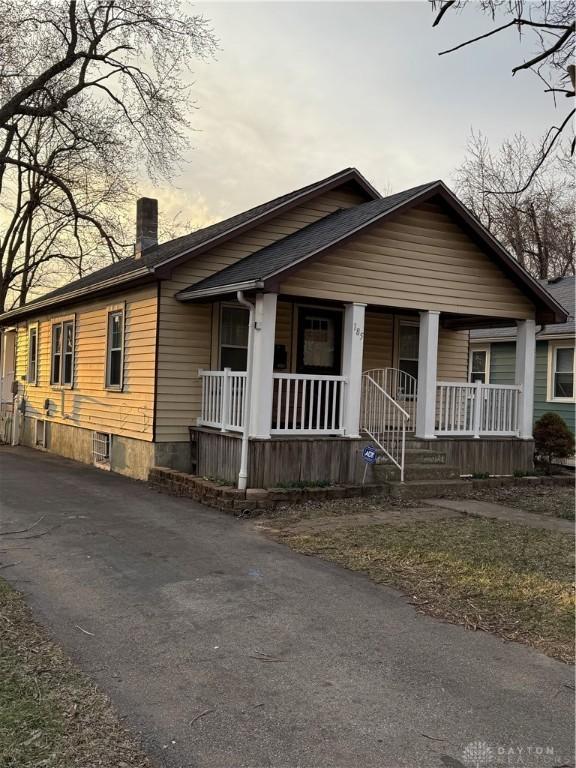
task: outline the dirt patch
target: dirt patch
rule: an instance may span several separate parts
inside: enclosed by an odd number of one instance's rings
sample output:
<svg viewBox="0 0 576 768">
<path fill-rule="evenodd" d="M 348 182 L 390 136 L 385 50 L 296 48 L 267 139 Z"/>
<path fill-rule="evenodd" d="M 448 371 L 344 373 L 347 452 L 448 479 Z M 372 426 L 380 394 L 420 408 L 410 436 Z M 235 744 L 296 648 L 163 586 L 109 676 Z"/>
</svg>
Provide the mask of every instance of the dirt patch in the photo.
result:
<svg viewBox="0 0 576 768">
<path fill-rule="evenodd" d="M 509 485 L 497 488 L 487 488 L 471 492 L 469 498 L 492 502 L 524 510 L 530 512 L 571 520 L 575 520 L 575 497 L 574 488 L 562 486 L 546 485 L 537 485 L 529 487 L 522 485 Z"/>
<path fill-rule="evenodd" d="M 460 511 L 427 506 L 411 507 L 388 506 L 361 513 L 352 513 L 348 507 L 346 511 L 339 505 L 340 514 L 333 512 L 322 515 L 322 509 L 315 510 L 320 514 L 314 515 L 310 509 L 308 516 L 295 519 L 283 520 L 276 519 L 268 520 L 260 520 L 256 523 L 256 527 L 263 530 L 275 531 L 280 530 L 284 533 L 296 534 L 318 531 L 330 531 L 345 528 L 355 528 L 372 525 L 392 524 L 396 526 L 407 525 L 418 522 L 458 517 L 464 516 Z"/>
<path fill-rule="evenodd" d="M 60 648 L 48 638 L 44 630 L 34 622 L 22 596 L 0 579 L 0 765 L 6 768 L 54 768 L 152 768 L 152 764 L 131 735 L 121 724 L 107 697 L 78 671 Z"/>
</svg>

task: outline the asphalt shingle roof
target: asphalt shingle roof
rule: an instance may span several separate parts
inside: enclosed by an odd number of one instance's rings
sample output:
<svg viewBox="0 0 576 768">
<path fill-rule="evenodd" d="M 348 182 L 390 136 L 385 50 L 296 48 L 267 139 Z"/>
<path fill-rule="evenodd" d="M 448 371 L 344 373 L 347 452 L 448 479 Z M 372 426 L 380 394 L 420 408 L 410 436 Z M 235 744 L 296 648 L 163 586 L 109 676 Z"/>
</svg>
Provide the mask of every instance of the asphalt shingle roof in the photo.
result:
<svg viewBox="0 0 576 768">
<path fill-rule="evenodd" d="M 192 250 L 241 226 L 280 206 L 326 185 L 342 176 L 343 182 L 361 179 L 367 189 L 368 184 L 355 169 L 346 168 L 326 178 L 283 195 L 249 209 L 222 221 L 159 245 L 148 248 L 142 253 L 140 258 L 126 258 L 105 267 L 38 297 L 10 315 L 24 311 L 38 303 L 62 299 L 69 294 L 107 281 L 125 276 L 129 279 L 131 274 L 146 268 L 151 275 L 155 267 L 174 257 Z M 378 193 L 373 189 L 373 195 Z"/>
<path fill-rule="evenodd" d="M 551 282 L 544 280 L 539 281 L 542 286 L 568 313 L 568 319 L 566 323 L 559 323 L 546 325 L 538 333 L 538 337 L 553 335 L 576 335 L 575 313 L 576 297 L 576 277 L 570 276 Z M 513 338 L 516 334 L 516 326 L 507 328 L 481 329 L 471 331 L 471 340 L 477 340 L 492 338 Z"/>
<path fill-rule="evenodd" d="M 269 277 L 317 251 L 322 249 L 369 223 L 373 219 L 378 217 L 415 196 L 439 184 L 439 182 L 432 182 L 350 208 L 341 209 L 270 245 L 252 254 L 179 292 L 178 297 L 182 298 L 192 293 L 249 282 L 255 282 Z"/>
</svg>

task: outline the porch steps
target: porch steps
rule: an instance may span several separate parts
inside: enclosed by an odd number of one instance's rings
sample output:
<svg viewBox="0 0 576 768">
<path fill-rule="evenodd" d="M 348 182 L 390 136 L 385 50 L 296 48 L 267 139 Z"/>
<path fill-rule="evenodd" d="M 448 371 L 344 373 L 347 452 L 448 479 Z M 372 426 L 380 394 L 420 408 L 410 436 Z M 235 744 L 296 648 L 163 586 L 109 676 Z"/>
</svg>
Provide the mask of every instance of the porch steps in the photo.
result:
<svg viewBox="0 0 576 768">
<path fill-rule="evenodd" d="M 405 481 L 408 482 L 414 480 L 432 480 L 459 479 L 460 476 L 458 467 L 436 462 L 422 463 L 406 463 L 404 473 Z M 374 466 L 373 477 L 376 482 L 384 482 L 398 480 L 400 473 L 398 468 L 394 465 L 390 463 L 378 463 Z"/>
<path fill-rule="evenodd" d="M 388 494 L 396 498 L 414 499 L 457 495 L 461 495 L 469 489 L 469 484 L 460 479 L 459 467 L 446 463 L 446 453 L 411 441 L 405 452 L 404 483 L 400 483 L 400 470 L 382 453 L 378 454 L 377 461 L 373 468 L 373 475 L 375 482 L 382 484 Z"/>
<path fill-rule="evenodd" d="M 467 495 L 473 488 L 472 484 L 459 479 L 439 479 L 435 480 L 427 479 L 422 480 L 412 480 L 402 483 L 398 481 L 385 483 L 384 487 L 387 493 L 392 497 L 402 499 L 411 499 L 440 498 L 452 496 L 462 497 Z"/>
</svg>

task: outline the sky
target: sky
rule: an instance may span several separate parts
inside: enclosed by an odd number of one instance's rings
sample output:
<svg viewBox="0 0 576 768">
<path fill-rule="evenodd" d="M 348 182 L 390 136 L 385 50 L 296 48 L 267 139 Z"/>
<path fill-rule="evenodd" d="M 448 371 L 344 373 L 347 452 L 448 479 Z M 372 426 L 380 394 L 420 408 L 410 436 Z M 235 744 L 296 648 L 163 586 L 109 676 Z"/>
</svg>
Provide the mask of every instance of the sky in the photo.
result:
<svg viewBox="0 0 576 768">
<path fill-rule="evenodd" d="M 530 56 L 534 44 L 510 30 L 451 54 L 438 57 L 438 52 L 493 28 L 493 21 L 472 2 L 456 13 L 448 12 L 439 26 L 432 28 L 433 13 L 428 2 L 213 2 L 190 4 L 190 11 L 208 18 L 219 41 L 219 51 L 211 60 L 190 62 L 193 103 L 191 148 L 179 174 L 157 186 L 143 180 L 141 193 L 159 198 L 159 213 L 165 224 L 203 226 L 351 166 L 357 167 L 381 192 L 393 192 L 440 178 L 452 186 L 455 168 L 462 162 L 471 129 L 484 133 L 494 147 L 519 130 L 536 142 L 554 120 L 554 105 L 533 73 L 523 71 L 512 77 L 511 68 Z"/>
</svg>

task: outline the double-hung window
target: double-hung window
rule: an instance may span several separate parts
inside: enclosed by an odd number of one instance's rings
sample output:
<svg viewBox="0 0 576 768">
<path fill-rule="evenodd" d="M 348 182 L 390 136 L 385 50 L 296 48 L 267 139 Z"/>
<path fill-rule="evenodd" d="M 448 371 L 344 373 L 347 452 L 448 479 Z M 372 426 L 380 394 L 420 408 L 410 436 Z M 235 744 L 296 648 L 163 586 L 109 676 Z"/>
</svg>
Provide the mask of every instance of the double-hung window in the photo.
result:
<svg viewBox="0 0 576 768">
<path fill-rule="evenodd" d="M 73 386 L 74 370 L 74 351 L 75 329 L 73 320 L 67 320 L 53 324 L 52 329 L 51 375 L 51 385 L 68 386 Z"/>
<path fill-rule="evenodd" d="M 489 383 L 490 357 L 488 347 L 471 349 L 469 363 L 469 382 L 474 383 L 479 382 L 485 384 Z"/>
<path fill-rule="evenodd" d="M 245 371 L 247 364 L 248 330 L 249 313 L 244 307 L 223 305 L 221 309 L 220 330 L 220 369 L 229 368 L 235 371 Z"/>
<path fill-rule="evenodd" d="M 38 377 L 38 325 L 32 325 L 28 331 L 28 362 L 27 383 L 29 384 L 36 385 Z"/>
<path fill-rule="evenodd" d="M 575 364 L 574 345 L 550 342 L 549 365 L 549 387 L 548 400 L 570 401 L 574 401 L 574 388 Z"/>
<path fill-rule="evenodd" d="M 110 389 L 122 389 L 123 381 L 124 336 L 124 310 L 115 310 L 108 313 L 107 344 L 106 379 L 106 387 Z"/>
</svg>

